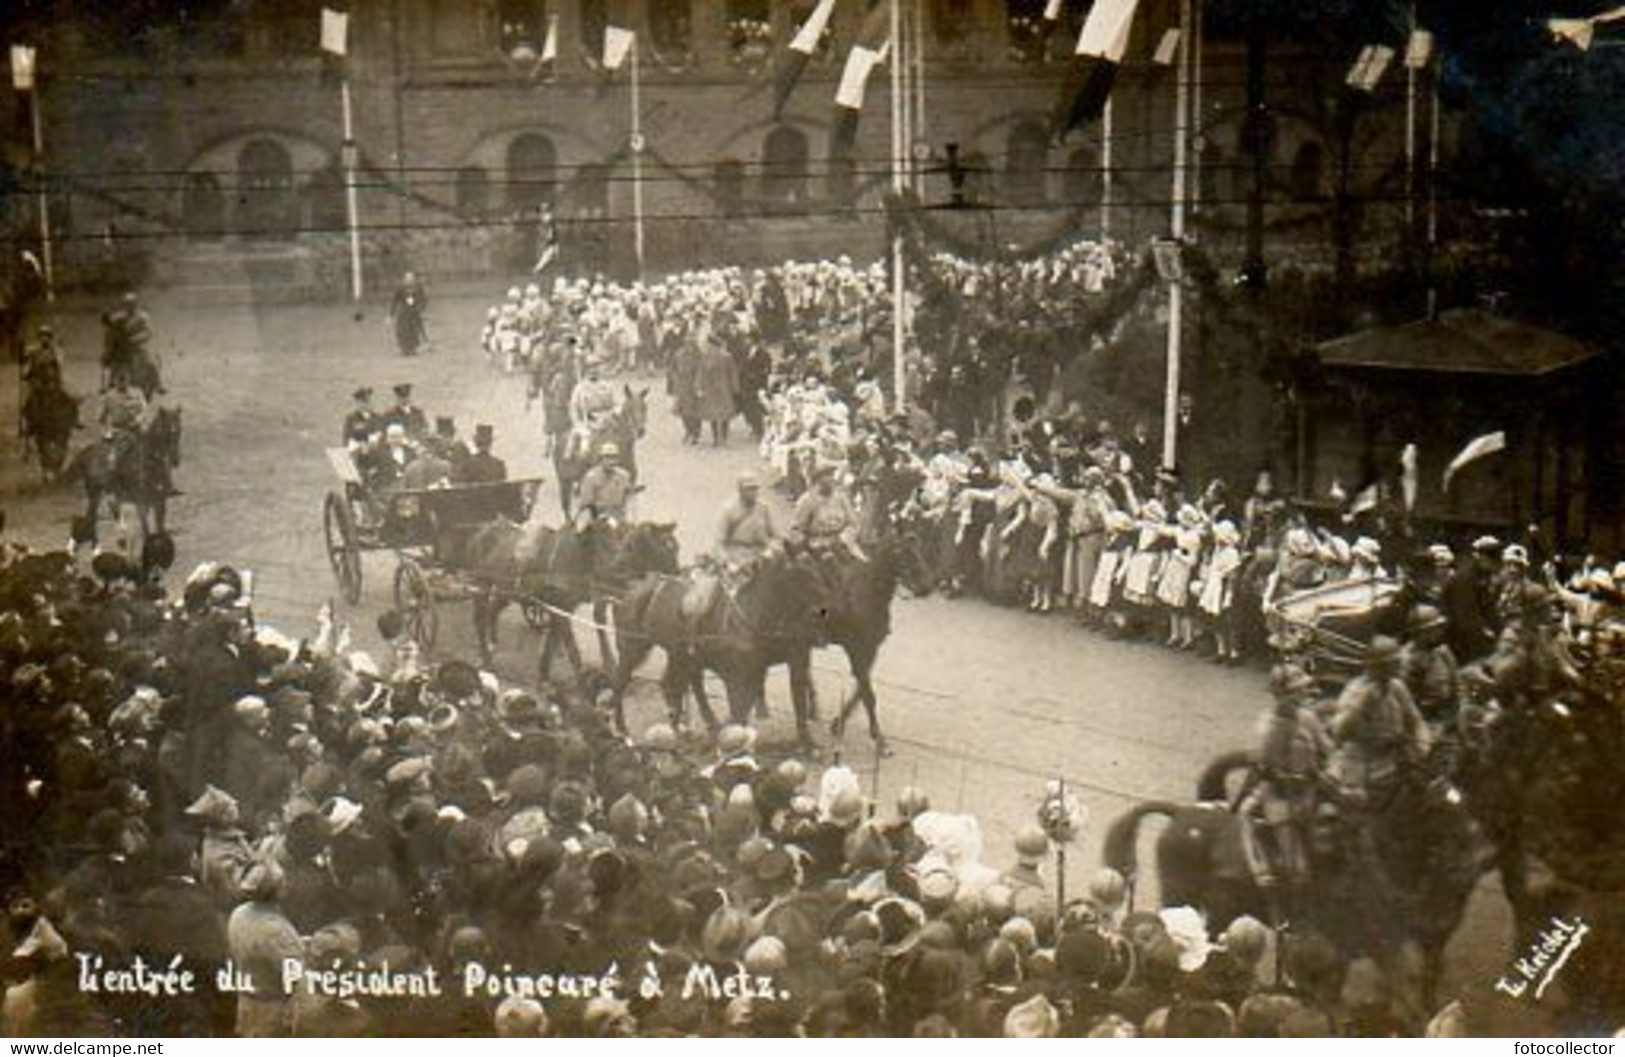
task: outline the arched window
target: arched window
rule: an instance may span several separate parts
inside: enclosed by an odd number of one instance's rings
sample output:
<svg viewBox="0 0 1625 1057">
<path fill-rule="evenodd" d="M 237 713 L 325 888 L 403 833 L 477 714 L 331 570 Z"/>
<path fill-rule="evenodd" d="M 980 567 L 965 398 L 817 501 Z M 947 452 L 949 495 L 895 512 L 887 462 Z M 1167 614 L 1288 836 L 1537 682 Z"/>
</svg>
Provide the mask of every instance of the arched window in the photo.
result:
<svg viewBox="0 0 1625 1057">
<path fill-rule="evenodd" d="M 457 171 L 455 179 L 455 192 L 457 209 L 467 217 L 477 218 L 486 214 L 490 207 L 491 192 L 489 174 L 480 166 L 464 166 Z"/>
<path fill-rule="evenodd" d="M 609 216 L 611 168 L 602 164 L 582 165 L 578 170 L 573 188 L 573 196 L 576 215 L 591 218 L 601 218 Z"/>
<path fill-rule="evenodd" d="M 754 64 L 766 59 L 771 52 L 772 40 L 772 26 L 771 5 L 769 0 L 728 0 L 726 7 L 727 43 L 730 60 L 738 64 Z"/>
<path fill-rule="evenodd" d="M 1047 167 L 1049 140 L 1045 128 L 1037 121 L 1023 121 L 1016 124 L 1010 131 L 1007 143 L 1005 184 L 1007 200 L 1018 205 L 1035 205 L 1043 203 L 1047 197 Z"/>
<path fill-rule="evenodd" d="M 743 212 L 744 206 L 746 173 L 744 164 L 736 159 L 726 159 L 716 163 L 713 176 L 715 192 L 720 212 L 726 216 L 737 216 Z"/>
<path fill-rule="evenodd" d="M 692 21 L 691 0 L 648 0 L 646 8 L 649 33 L 653 47 L 669 58 L 679 58 L 688 54 L 692 46 Z"/>
<path fill-rule="evenodd" d="M 1101 155 L 1093 146 L 1081 146 L 1071 151 L 1067 160 L 1063 183 L 1065 203 L 1070 208 L 1086 208 L 1100 205 L 1105 184 Z"/>
<path fill-rule="evenodd" d="M 555 200 L 556 154 L 552 141 L 544 135 L 536 133 L 524 133 L 515 137 L 508 146 L 506 162 L 507 177 L 506 204 L 515 211 L 529 210 L 544 202 L 551 204 Z"/>
<path fill-rule="evenodd" d="M 245 143 L 238 155 L 238 192 L 236 226 L 245 236 L 287 238 L 292 236 L 297 225 L 298 202 L 295 197 L 291 156 L 283 145 L 272 139 L 258 138 Z"/>
<path fill-rule="evenodd" d="M 348 217 L 343 178 L 337 163 L 331 163 L 313 173 L 305 188 L 305 194 L 308 202 L 311 226 L 318 231 L 338 232 L 345 229 Z"/>
<path fill-rule="evenodd" d="M 807 195 L 809 148 L 806 135 L 794 127 L 785 125 L 773 129 L 766 138 L 763 151 L 762 198 L 772 206 L 792 207 L 805 202 Z"/>
<path fill-rule="evenodd" d="M 1019 62 L 1036 62 L 1042 60 L 1048 32 L 1044 17 L 1045 0 L 1005 0 L 1006 22 L 1011 58 Z"/>
<path fill-rule="evenodd" d="M 1318 201 L 1323 195 L 1324 161 L 1324 147 L 1317 141 L 1308 141 L 1299 145 L 1294 155 L 1290 173 L 1290 186 L 1293 199 L 1300 201 Z"/>
<path fill-rule="evenodd" d="M 539 56 L 546 38 L 549 12 L 547 0 L 497 0 L 496 9 L 498 44 L 504 54 L 511 56 Z"/>
<path fill-rule="evenodd" d="M 219 180 L 213 172 L 195 172 L 187 175 L 182 197 L 182 214 L 189 238 L 196 240 L 220 238 L 225 222 L 225 196 Z"/>
</svg>

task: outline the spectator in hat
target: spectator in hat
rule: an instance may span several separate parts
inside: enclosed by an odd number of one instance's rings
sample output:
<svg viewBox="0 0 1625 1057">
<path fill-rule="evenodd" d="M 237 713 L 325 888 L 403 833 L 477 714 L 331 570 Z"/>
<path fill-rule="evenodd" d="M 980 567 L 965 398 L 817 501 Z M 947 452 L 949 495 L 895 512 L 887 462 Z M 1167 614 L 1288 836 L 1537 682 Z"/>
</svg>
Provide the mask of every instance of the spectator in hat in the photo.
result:
<svg viewBox="0 0 1625 1057">
<path fill-rule="evenodd" d="M 1493 645 L 1493 629 L 1495 625 L 1494 597 L 1492 581 L 1501 544 L 1494 537 L 1484 536 L 1474 542 L 1470 557 L 1456 564 L 1444 581 L 1439 600 L 1439 606 L 1447 620 L 1447 642 L 1459 663 L 1469 664 L 1485 656 Z"/>
<path fill-rule="evenodd" d="M 304 955 L 304 943 L 279 906 L 284 880 L 283 870 L 273 861 L 261 860 L 251 864 L 243 875 L 242 892 L 244 902 L 232 911 L 227 926 L 229 952 L 235 969 L 250 980 L 254 990 L 237 994 L 236 1036 L 240 1037 L 288 1037 L 291 1033 L 291 997 L 283 992 L 281 985 L 283 962 L 288 959 L 300 960 Z"/>
<path fill-rule="evenodd" d="M 421 282 L 415 272 L 407 271 L 393 294 L 388 317 L 398 349 L 404 357 L 414 357 L 428 340 L 426 320 L 428 298 Z"/>
</svg>

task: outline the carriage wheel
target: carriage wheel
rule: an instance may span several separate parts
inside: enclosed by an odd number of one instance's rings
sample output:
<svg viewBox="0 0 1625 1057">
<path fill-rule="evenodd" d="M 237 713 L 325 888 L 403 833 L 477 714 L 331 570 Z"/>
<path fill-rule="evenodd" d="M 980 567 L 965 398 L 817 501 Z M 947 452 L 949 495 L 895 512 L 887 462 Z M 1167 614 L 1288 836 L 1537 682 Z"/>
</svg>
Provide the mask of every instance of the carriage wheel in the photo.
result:
<svg viewBox="0 0 1625 1057">
<path fill-rule="evenodd" d="M 407 634 L 424 652 L 433 649 L 438 636 L 438 616 L 434 596 L 426 577 L 418 564 L 410 560 L 403 560 L 397 567 L 394 580 L 395 607 L 402 615 Z"/>
<path fill-rule="evenodd" d="M 354 605 L 360 602 L 363 587 L 361 553 L 356 528 L 348 504 L 342 496 L 329 492 L 324 503 L 324 530 L 327 552 L 332 570 L 347 603 Z"/>
</svg>

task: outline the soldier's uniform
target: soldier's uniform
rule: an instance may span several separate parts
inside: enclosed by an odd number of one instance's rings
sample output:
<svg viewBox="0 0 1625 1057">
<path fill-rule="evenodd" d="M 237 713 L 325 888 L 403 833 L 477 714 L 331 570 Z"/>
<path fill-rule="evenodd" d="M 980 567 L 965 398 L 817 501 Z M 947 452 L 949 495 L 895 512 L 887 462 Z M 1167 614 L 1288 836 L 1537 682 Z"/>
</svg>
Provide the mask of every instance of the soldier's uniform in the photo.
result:
<svg viewBox="0 0 1625 1057">
<path fill-rule="evenodd" d="M 579 509 L 592 512 L 596 521 L 625 521 L 634 489 L 632 477 L 626 470 L 616 465 L 599 463 L 589 469 L 578 484 L 576 502 Z"/>
<path fill-rule="evenodd" d="M 1331 763 L 1334 778 L 1354 803 L 1370 803 L 1374 795 L 1390 789 L 1397 782 L 1401 765 L 1420 761 L 1425 756 L 1430 741 L 1428 728 L 1404 682 L 1396 675 L 1375 675 L 1367 671 L 1349 682 L 1339 697 L 1330 730 L 1336 744 Z"/>
<path fill-rule="evenodd" d="M 1313 689 L 1313 680 L 1295 666 L 1283 665 L 1272 672 L 1271 683 L 1278 702 L 1260 721 L 1260 749 L 1255 782 L 1238 810 L 1248 860 L 1261 886 L 1300 885 L 1309 880 L 1308 841 L 1318 799 L 1317 792 L 1330 746 L 1330 740 L 1314 713 L 1302 704 L 1302 697 Z"/>
<path fill-rule="evenodd" d="M 849 497 L 839 488 L 827 495 L 821 494 L 816 488 L 804 494 L 796 504 L 788 532 L 791 541 L 815 551 L 829 551 L 850 544 L 851 535 L 855 532 L 858 524 L 857 514 Z"/>
<path fill-rule="evenodd" d="M 144 426 L 149 410 L 148 402 L 137 389 L 125 386 L 110 390 L 103 395 L 100 420 L 105 429 L 115 435 L 128 435 L 136 433 Z"/>
<path fill-rule="evenodd" d="M 428 433 L 428 421 L 424 411 L 411 402 L 412 387 L 406 383 L 395 387 L 396 404 L 381 415 L 381 425 L 385 428 L 391 425 L 398 424 L 404 428 L 408 436 L 414 439 L 420 439 Z"/>
<path fill-rule="evenodd" d="M 761 558 L 779 538 L 779 532 L 770 508 L 760 501 L 747 506 L 742 499 L 735 498 L 723 511 L 718 542 L 720 554 L 733 565 L 747 565 Z"/>
</svg>

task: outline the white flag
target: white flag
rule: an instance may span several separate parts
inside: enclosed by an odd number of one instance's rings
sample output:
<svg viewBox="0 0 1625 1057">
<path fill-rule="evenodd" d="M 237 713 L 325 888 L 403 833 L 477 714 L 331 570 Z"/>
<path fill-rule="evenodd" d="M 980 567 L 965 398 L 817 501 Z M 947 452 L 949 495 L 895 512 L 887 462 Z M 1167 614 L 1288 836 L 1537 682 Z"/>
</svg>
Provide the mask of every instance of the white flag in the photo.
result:
<svg viewBox="0 0 1625 1057">
<path fill-rule="evenodd" d="M 1113 62 L 1120 62 L 1126 49 L 1131 25 L 1137 8 L 1138 0 L 1096 0 L 1085 22 L 1075 49 L 1075 54 L 1105 58 Z"/>
<path fill-rule="evenodd" d="M 1401 471 L 1401 487 L 1405 510 L 1414 511 L 1418 493 L 1418 449 L 1416 443 L 1406 443 L 1400 457 Z"/>
<path fill-rule="evenodd" d="M 635 43 L 635 35 L 633 31 L 609 25 L 605 32 L 605 42 L 603 64 L 606 69 L 619 70 Z"/>
<path fill-rule="evenodd" d="M 1625 20 L 1625 7 L 1619 7 L 1589 18 L 1551 18 L 1546 23 L 1548 31 L 1552 33 L 1555 39 L 1568 41 L 1583 51 L 1589 50 L 1592 43 L 1595 29 L 1599 23 L 1604 23 Z"/>
<path fill-rule="evenodd" d="M 343 56 L 347 54 L 347 40 L 348 14 L 324 7 L 321 12 L 321 24 L 320 45 L 322 50 L 335 55 Z"/>
<path fill-rule="evenodd" d="M 1416 29 L 1410 35 L 1407 45 L 1405 64 L 1409 69 L 1423 69 L 1428 65 L 1432 57 L 1434 44 L 1433 33 L 1424 29 Z"/>
<path fill-rule="evenodd" d="M 857 45 L 851 49 L 844 68 L 835 99 L 836 105 L 853 110 L 862 110 L 867 81 L 874 67 L 883 61 L 884 52 Z"/>
<path fill-rule="evenodd" d="M 1349 87 L 1368 93 L 1375 89 L 1395 56 L 1395 49 L 1386 45 L 1369 45 L 1364 47 L 1348 75 L 1346 82 Z"/>
<path fill-rule="evenodd" d="M 1054 22 L 1059 19 L 1063 5 L 1063 0 L 1047 0 L 1043 15 L 1044 19 L 1050 22 Z"/>
<path fill-rule="evenodd" d="M 1453 477 L 1469 464 L 1489 455 L 1503 451 L 1506 447 L 1506 436 L 1504 431 L 1496 431 L 1478 437 L 1469 442 L 1449 463 L 1443 474 L 1443 489 L 1448 491 Z"/>
<path fill-rule="evenodd" d="M 1168 66 L 1173 64 L 1177 55 L 1181 34 L 1180 29 L 1176 27 L 1167 29 L 1162 36 L 1153 55 L 1153 60 L 1157 65 Z"/>
<path fill-rule="evenodd" d="M 558 45 L 557 33 L 558 29 L 557 15 L 550 15 L 548 21 L 548 27 L 540 57 L 540 62 L 548 62 L 555 61 L 557 57 Z"/>
<path fill-rule="evenodd" d="M 819 0 L 818 5 L 799 29 L 790 45 L 791 49 L 809 56 L 815 52 L 830 20 L 836 0 Z"/>
<path fill-rule="evenodd" d="M 35 83 L 35 48 L 24 45 L 12 45 L 10 49 L 10 59 L 14 89 L 21 91 L 33 90 Z"/>
</svg>

